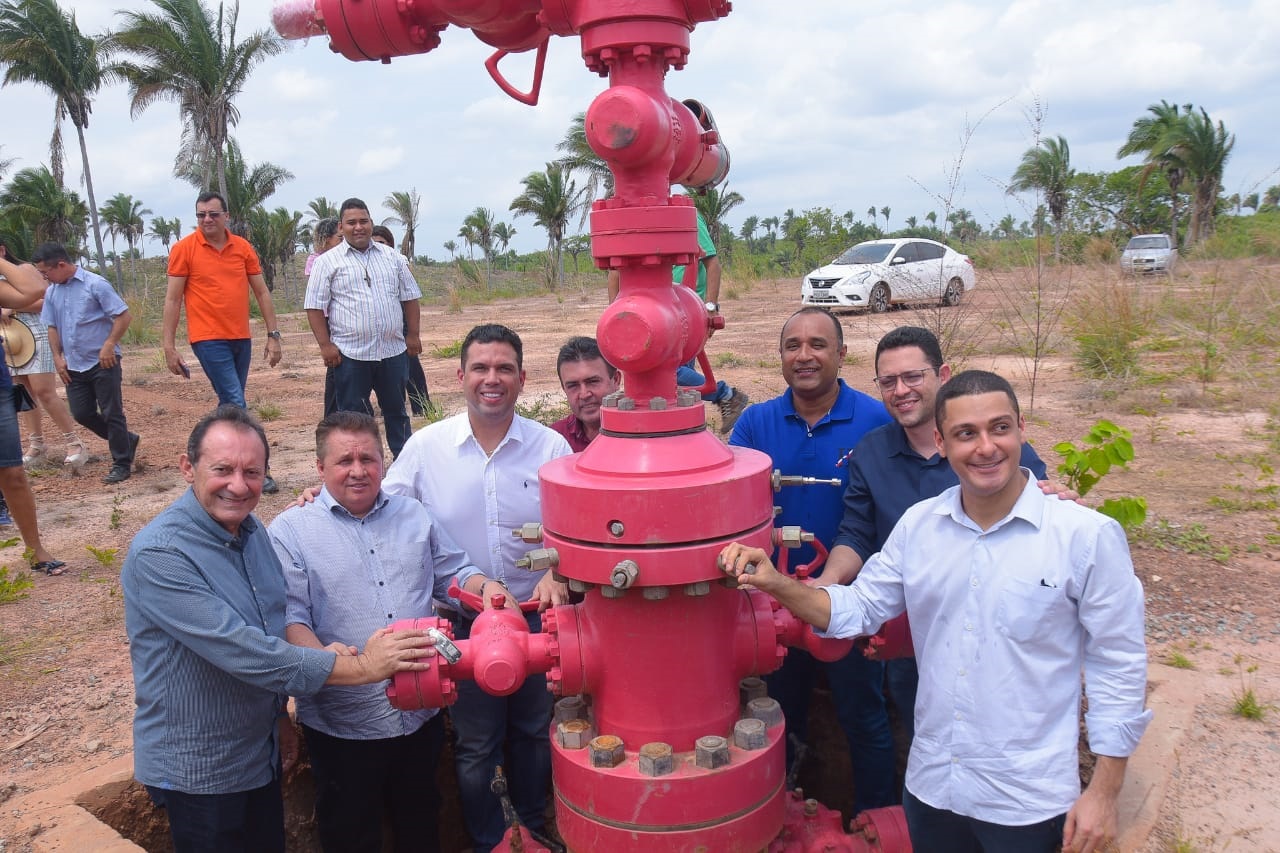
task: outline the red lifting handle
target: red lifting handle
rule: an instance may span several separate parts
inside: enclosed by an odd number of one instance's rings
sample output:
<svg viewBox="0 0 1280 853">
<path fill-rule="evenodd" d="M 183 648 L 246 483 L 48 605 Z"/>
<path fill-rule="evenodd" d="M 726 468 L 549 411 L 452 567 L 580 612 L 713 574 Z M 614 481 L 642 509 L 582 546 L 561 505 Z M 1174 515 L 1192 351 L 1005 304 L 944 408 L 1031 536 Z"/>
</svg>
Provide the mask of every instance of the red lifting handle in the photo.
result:
<svg viewBox="0 0 1280 853">
<path fill-rule="evenodd" d="M 498 67 L 500 61 L 508 55 L 509 51 L 502 49 L 495 52 L 485 63 L 486 69 L 496 84 L 510 97 L 529 106 L 536 106 L 539 99 L 541 86 L 550 34 L 538 45 L 532 87 L 528 93 L 520 92 L 505 79 Z"/>
<path fill-rule="evenodd" d="M 450 585 L 448 592 L 450 596 L 456 598 L 464 605 L 473 610 L 480 612 L 484 610 L 484 603 L 481 596 L 464 590 L 459 585 L 455 579 Z M 523 612 L 531 612 L 538 609 L 540 602 L 535 599 L 530 601 L 520 602 L 519 609 Z M 505 606 L 506 596 L 499 594 L 492 597 L 492 601 L 497 609 Z"/>
</svg>

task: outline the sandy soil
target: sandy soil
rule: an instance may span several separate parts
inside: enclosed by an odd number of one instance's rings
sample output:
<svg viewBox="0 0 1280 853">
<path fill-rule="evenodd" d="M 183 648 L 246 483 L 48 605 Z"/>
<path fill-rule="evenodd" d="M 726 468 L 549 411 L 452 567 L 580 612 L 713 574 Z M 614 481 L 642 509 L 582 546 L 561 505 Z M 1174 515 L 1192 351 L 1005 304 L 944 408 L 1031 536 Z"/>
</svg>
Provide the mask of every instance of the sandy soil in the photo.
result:
<svg viewBox="0 0 1280 853">
<path fill-rule="evenodd" d="M 1147 497 L 1154 532 L 1134 545 L 1134 558 L 1147 592 L 1153 692 L 1176 695 L 1170 719 L 1156 718 L 1155 727 L 1184 725 L 1168 779 L 1148 794 L 1159 799 L 1158 819 L 1149 839 L 1133 839 L 1131 850 L 1280 850 L 1280 744 L 1280 709 L 1271 706 L 1260 722 L 1232 714 L 1234 698 L 1250 686 L 1263 706 L 1280 701 L 1280 543 L 1273 502 L 1244 500 L 1267 495 L 1280 445 L 1274 410 L 1277 388 L 1275 352 L 1254 353 L 1263 369 L 1228 371 L 1206 388 L 1186 378 L 1188 356 L 1159 350 L 1165 378 L 1144 384 L 1095 383 L 1081 379 L 1069 360 L 1054 357 L 1042 363 L 1028 435 L 1053 468 L 1056 442 L 1078 439 L 1101 416 L 1132 428 L 1138 457 L 1129 470 L 1106 478 L 1089 500 L 1130 493 Z M 51 468 L 32 472 L 44 536 L 52 551 L 71 566 L 63 578 L 36 577 L 28 598 L 0 606 L 0 804 L 125 755 L 131 748 L 132 691 L 117 572 L 133 534 L 185 488 L 176 463 L 192 423 L 216 401 L 198 370 L 190 382 L 168 375 L 157 349 L 139 348 L 124 356 L 129 425 L 142 436 L 139 473 L 121 486 L 101 486 L 102 462 L 74 478 Z M 458 341 L 476 322 L 499 321 L 516 328 L 526 342 L 526 403 L 554 409 L 561 401 L 553 370 L 555 350 L 568 334 L 591 333 L 605 299 L 603 286 L 468 308 L 459 313 L 424 307 L 424 363 L 433 398 L 451 412 L 461 409 L 455 359 L 433 356 L 432 350 Z M 302 315 L 283 317 L 285 361 L 274 371 L 256 362 L 250 380 L 249 399 L 280 411 L 267 425 L 280 495 L 264 497 L 258 514 L 269 521 L 315 479 L 311 435 L 320 411 L 323 367 Z M 710 348 L 724 378 L 760 400 L 781 392 L 775 341 L 781 321 L 798 301 L 795 281 L 732 284 L 724 303 L 730 327 L 716 336 Z M 965 366 L 994 367 L 1017 379 L 1026 403 L 1025 361 L 999 340 L 1003 300 L 1014 284 L 994 280 L 952 315 L 975 350 Z M 927 310 L 842 318 L 851 352 L 844 378 L 869 392 L 873 344 L 885 330 L 904 323 L 930 325 Z M 40 816 L 0 806 L 0 851 L 29 850 L 42 827 Z M 1169 287 L 1195 298 L 1193 269 L 1173 285 L 1142 283 L 1133 288 Z M 13 572 L 22 566 L 20 543 L 0 549 L 0 562 Z M 1264 270 L 1274 295 L 1280 271 Z M 1193 669 L 1170 666 L 1179 654 Z"/>
</svg>

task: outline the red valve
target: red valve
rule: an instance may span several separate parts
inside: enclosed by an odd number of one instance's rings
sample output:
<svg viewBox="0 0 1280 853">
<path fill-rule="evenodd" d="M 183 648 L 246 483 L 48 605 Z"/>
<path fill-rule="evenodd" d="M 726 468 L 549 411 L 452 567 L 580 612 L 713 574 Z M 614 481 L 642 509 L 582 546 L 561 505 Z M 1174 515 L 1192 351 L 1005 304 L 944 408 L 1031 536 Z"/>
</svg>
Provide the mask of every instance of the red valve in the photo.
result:
<svg viewBox="0 0 1280 853">
<path fill-rule="evenodd" d="M 484 603 L 480 595 L 463 590 L 455 580 L 451 584 L 448 590 L 449 595 L 457 599 L 465 606 L 475 611 L 480 612 L 484 610 Z M 523 612 L 533 612 L 539 608 L 540 602 L 537 598 L 519 603 L 519 609 Z M 503 609 L 506 605 L 506 596 L 498 594 L 491 597 L 490 601 L 494 609 Z"/>
</svg>

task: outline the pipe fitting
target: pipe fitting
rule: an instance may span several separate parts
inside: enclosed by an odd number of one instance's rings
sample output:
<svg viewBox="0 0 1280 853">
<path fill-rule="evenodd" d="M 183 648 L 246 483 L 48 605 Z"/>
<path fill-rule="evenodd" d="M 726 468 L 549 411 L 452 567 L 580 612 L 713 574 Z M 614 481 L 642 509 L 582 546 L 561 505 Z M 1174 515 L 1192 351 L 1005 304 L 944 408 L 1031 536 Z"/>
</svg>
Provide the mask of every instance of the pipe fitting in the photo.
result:
<svg viewBox="0 0 1280 853">
<path fill-rule="evenodd" d="M 529 522 L 511 531 L 513 538 L 521 539 L 523 542 L 531 544 L 543 541 L 543 524 L 535 522 Z"/>
<path fill-rule="evenodd" d="M 525 557 L 517 559 L 514 564 L 517 568 L 521 568 L 531 571 L 540 571 L 557 568 L 559 564 L 558 551 L 552 547 L 545 549 L 536 549 L 529 551 Z"/>
</svg>

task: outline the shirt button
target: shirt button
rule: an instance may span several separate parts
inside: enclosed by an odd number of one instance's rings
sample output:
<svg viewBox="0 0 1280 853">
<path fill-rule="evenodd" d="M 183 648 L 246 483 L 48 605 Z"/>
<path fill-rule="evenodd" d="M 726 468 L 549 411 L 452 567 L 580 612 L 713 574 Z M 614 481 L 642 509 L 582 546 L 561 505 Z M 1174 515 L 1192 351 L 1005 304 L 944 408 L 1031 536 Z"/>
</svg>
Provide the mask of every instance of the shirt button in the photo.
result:
<svg viewBox="0 0 1280 853">
<path fill-rule="evenodd" d="M 977 588 L 979 584 L 978 578 L 972 577 L 970 582 L 972 588 Z"/>
<path fill-rule="evenodd" d="M 392 619 L 393 618 L 393 614 L 392 613 L 388 613 L 387 616 L 388 619 Z"/>
<path fill-rule="evenodd" d="M 962 715 L 959 711 L 955 714 L 955 718 L 958 722 L 959 721 L 963 719 Z"/>
<path fill-rule="evenodd" d="M 959 676 L 963 677 L 967 675 L 967 672 L 965 668 L 960 668 L 958 672 Z"/>
<path fill-rule="evenodd" d="M 958 758 L 954 757 L 953 757 L 951 761 L 952 765 L 958 764 L 960 763 Z"/>
<path fill-rule="evenodd" d="M 971 623 L 966 623 L 965 626 L 965 630 L 969 632 L 972 632 L 973 628 Z"/>
<path fill-rule="evenodd" d="M 378 584 L 379 586 L 383 586 L 385 585 L 383 581 L 379 581 Z"/>
</svg>

